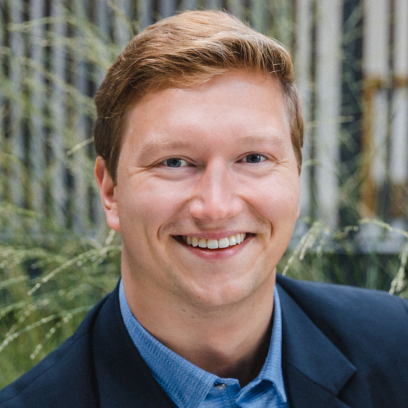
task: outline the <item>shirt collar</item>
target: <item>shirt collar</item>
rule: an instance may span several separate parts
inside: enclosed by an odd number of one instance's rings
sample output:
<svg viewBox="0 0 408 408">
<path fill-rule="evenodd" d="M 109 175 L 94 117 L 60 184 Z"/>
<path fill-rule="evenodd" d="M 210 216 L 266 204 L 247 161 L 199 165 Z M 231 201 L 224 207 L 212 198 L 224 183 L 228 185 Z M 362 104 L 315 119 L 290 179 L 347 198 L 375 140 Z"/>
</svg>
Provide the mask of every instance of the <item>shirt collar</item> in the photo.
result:
<svg viewBox="0 0 408 408">
<path fill-rule="evenodd" d="M 268 380 L 273 383 L 282 401 L 286 403 L 287 401 L 284 385 L 281 360 L 282 358 L 282 317 L 280 300 L 277 286 L 275 284 L 274 293 L 274 305 L 273 322 L 271 338 L 268 354 L 263 367 L 255 382 L 257 379 L 264 380 Z"/>
<path fill-rule="evenodd" d="M 221 378 L 203 370 L 174 352 L 161 343 L 146 331 L 133 315 L 129 308 L 121 280 L 119 291 L 120 308 L 125 325 L 132 340 L 158 383 L 178 407 L 196 408 L 203 401 L 215 382 L 222 382 Z M 272 382 L 282 401 L 287 402 L 284 386 L 281 362 L 282 336 L 282 325 L 280 301 L 277 288 L 275 285 L 274 298 L 273 326 L 269 350 L 263 367 L 257 378 L 247 385 L 244 389 L 265 380 Z"/>
</svg>

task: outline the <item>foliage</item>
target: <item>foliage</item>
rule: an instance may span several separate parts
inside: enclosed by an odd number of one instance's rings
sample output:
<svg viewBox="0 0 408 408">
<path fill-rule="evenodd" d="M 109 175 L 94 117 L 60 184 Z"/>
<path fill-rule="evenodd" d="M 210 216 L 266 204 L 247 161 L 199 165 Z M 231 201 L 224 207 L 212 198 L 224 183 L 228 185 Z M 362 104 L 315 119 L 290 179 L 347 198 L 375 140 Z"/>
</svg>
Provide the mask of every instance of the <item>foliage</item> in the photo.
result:
<svg viewBox="0 0 408 408">
<path fill-rule="evenodd" d="M 0 387 L 5 385 L 39 361 L 71 334 L 85 315 L 99 299 L 115 286 L 120 272 L 120 258 L 121 244 L 111 231 L 103 244 L 95 240 L 80 236 L 45 217 L 31 211 L 5 204 L 0 207 L 0 222 L 1 230 L 8 229 L 7 239 L 0 240 L 0 350 L 1 359 Z"/>
<path fill-rule="evenodd" d="M 307 232 L 294 237 L 297 245 L 291 245 L 280 264 L 282 273 L 294 278 L 357 286 L 370 289 L 384 290 L 408 299 L 408 291 L 406 271 L 408 252 L 408 232 L 395 228 L 388 224 L 376 219 L 361 219 L 356 225 L 334 230 L 319 221 L 315 221 L 307 228 Z M 397 252 L 389 251 L 383 247 L 385 241 L 394 240 L 393 248 L 397 246 L 401 249 Z M 369 233 L 370 228 L 376 228 L 375 241 Z"/>
</svg>

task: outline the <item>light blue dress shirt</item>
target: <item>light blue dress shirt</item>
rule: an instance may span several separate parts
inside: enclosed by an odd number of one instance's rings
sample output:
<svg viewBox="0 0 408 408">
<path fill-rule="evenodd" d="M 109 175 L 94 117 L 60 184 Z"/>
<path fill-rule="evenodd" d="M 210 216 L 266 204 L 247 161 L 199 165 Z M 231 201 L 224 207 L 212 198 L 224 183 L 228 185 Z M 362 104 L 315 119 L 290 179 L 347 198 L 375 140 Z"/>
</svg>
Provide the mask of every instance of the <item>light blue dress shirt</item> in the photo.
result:
<svg viewBox="0 0 408 408">
<path fill-rule="evenodd" d="M 152 372 L 154 378 L 178 408 L 263 408 L 288 408 L 287 400 L 283 380 L 281 361 L 282 331 L 281 309 L 278 291 L 275 286 L 274 299 L 273 327 L 270 344 L 269 351 L 263 367 L 257 378 L 256 378 L 242 389 L 237 379 L 219 377 L 203 370 L 172 351 L 157 340 L 144 329 L 133 315 L 129 308 L 121 281 L 119 291 L 121 313 L 126 327 L 132 340 Z"/>
</svg>

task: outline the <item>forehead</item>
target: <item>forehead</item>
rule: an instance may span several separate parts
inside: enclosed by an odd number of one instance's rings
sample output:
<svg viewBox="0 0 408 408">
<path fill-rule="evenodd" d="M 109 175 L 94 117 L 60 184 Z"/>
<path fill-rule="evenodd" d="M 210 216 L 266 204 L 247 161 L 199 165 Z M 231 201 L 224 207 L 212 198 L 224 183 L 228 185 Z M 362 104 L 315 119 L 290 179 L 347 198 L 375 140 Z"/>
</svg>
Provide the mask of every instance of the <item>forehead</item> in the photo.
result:
<svg viewBox="0 0 408 408">
<path fill-rule="evenodd" d="M 164 87 L 153 92 L 147 94 L 130 110 L 123 143 L 132 138 L 141 147 L 145 144 L 147 150 L 152 149 L 158 144 L 175 147 L 192 142 L 191 135 L 195 136 L 192 140 L 197 144 L 204 140 L 206 134 L 213 133 L 226 136 L 233 134 L 237 142 L 257 138 L 273 137 L 277 139 L 286 139 L 290 133 L 290 129 L 284 96 L 280 81 L 269 75 L 244 71 L 233 71 L 214 77 L 206 82 L 190 86 Z"/>
</svg>

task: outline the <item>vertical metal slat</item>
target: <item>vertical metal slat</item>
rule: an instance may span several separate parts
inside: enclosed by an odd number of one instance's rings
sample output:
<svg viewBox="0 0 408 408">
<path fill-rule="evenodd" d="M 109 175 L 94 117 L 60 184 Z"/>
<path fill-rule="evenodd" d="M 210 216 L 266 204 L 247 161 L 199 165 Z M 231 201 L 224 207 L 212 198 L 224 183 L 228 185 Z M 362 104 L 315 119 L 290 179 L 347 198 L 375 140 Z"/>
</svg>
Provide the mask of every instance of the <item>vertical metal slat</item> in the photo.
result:
<svg viewBox="0 0 408 408">
<path fill-rule="evenodd" d="M 316 79 L 317 101 L 316 158 L 319 164 L 317 168 L 317 176 L 318 200 L 320 204 L 320 215 L 327 224 L 333 227 L 337 227 L 338 217 L 338 201 L 339 197 L 338 186 L 337 166 L 339 162 L 339 126 L 341 91 L 341 64 L 340 60 L 341 22 L 341 0 L 333 0 L 329 2 L 320 1 L 318 10 L 319 16 L 317 23 L 317 64 Z"/>
<path fill-rule="evenodd" d="M 57 83 L 52 83 L 50 107 L 52 114 L 50 141 L 49 142 L 52 152 L 52 161 L 48 170 L 50 173 L 50 189 L 51 195 L 52 211 L 55 215 L 57 220 L 62 224 L 66 223 L 65 213 L 66 193 L 65 164 L 65 157 L 64 134 L 66 121 L 65 98 L 65 93 Z M 66 63 L 66 54 L 65 47 L 59 43 L 61 39 L 66 36 L 66 23 L 63 21 L 58 21 L 54 26 L 52 50 L 51 68 L 54 75 L 61 81 L 65 81 Z M 51 3 L 51 17 L 64 19 L 65 15 L 62 0 L 56 0 Z"/>
<path fill-rule="evenodd" d="M 35 71 L 31 74 L 34 88 L 30 96 L 31 100 L 31 104 L 34 110 L 31 122 L 30 149 L 31 164 L 33 169 L 32 186 L 32 202 L 34 210 L 41 213 L 43 212 L 44 196 L 44 188 L 43 179 L 46 169 L 44 151 L 45 153 L 44 126 L 42 112 L 43 104 L 45 100 L 44 91 L 44 78 L 41 72 Z M 44 31 L 43 26 L 35 25 L 32 31 L 31 40 L 31 58 L 35 64 L 41 67 L 45 67 L 44 60 L 45 57 L 41 43 L 44 38 Z M 30 7 L 30 21 L 42 19 L 45 14 L 45 4 L 43 0 L 31 0 Z"/>
</svg>

